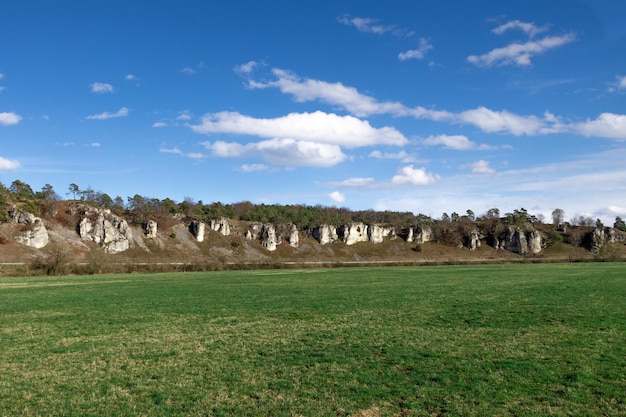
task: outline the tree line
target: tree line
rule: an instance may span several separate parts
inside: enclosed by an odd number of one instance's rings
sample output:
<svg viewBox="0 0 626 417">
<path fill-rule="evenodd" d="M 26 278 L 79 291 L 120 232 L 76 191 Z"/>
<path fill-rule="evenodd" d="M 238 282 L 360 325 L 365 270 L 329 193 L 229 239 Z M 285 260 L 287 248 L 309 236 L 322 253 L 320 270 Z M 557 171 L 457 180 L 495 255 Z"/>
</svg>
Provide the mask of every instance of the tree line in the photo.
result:
<svg viewBox="0 0 626 417">
<path fill-rule="evenodd" d="M 90 188 L 82 189 L 75 183 L 70 184 L 64 198 L 56 192 L 51 184 L 45 184 L 40 191 L 34 191 L 30 185 L 19 180 L 14 180 L 8 188 L 0 182 L 0 221 L 8 221 L 8 207 L 17 203 L 21 209 L 37 215 L 51 214 L 61 202 L 80 202 L 110 210 L 119 215 L 124 215 L 131 223 L 144 223 L 151 219 L 165 222 L 175 216 L 200 220 L 206 222 L 223 217 L 237 220 L 281 224 L 293 223 L 304 229 L 311 229 L 322 224 L 342 225 L 352 222 L 362 222 L 366 224 L 384 224 L 396 227 L 404 227 L 429 224 L 454 225 L 473 223 L 477 221 L 498 224 L 521 225 L 529 223 L 545 223 L 544 215 L 533 215 L 523 208 L 502 214 L 498 208 L 489 209 L 483 214 L 477 215 L 469 208 L 463 215 L 456 212 L 444 213 L 436 219 L 424 214 L 398 211 L 352 210 L 344 207 L 299 205 L 257 204 L 248 201 L 226 204 L 218 201 L 207 204 L 187 197 L 180 203 L 169 198 L 157 199 L 136 194 L 125 199 L 119 196 L 114 197 Z M 595 220 L 589 217 L 579 216 L 571 219 L 570 224 L 580 226 L 603 226 L 599 219 Z M 552 213 L 552 224 L 558 226 L 564 224 L 565 212 L 557 208 Z M 626 232 L 626 223 L 618 215 L 613 226 Z"/>
</svg>

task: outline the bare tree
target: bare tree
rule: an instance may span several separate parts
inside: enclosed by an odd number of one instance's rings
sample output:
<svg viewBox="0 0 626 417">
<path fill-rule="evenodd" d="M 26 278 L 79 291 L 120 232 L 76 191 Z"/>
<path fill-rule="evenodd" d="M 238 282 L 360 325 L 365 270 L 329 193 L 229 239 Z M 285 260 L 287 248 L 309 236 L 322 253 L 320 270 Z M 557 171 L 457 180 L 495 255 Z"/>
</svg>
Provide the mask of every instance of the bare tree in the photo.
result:
<svg viewBox="0 0 626 417">
<path fill-rule="evenodd" d="M 552 216 L 554 226 L 558 227 L 559 226 L 563 223 L 564 217 L 564 211 L 559 208 L 555 208 L 551 214 Z"/>
</svg>

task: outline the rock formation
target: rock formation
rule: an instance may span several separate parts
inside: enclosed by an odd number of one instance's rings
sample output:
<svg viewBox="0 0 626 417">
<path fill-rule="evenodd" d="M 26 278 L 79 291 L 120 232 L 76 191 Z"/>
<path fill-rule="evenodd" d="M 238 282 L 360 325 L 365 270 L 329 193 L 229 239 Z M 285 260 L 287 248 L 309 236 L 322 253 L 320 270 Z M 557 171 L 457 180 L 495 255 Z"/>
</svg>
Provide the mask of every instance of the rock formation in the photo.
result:
<svg viewBox="0 0 626 417">
<path fill-rule="evenodd" d="M 205 240 L 204 239 L 206 224 L 198 220 L 192 220 L 190 224 L 190 230 L 197 242 L 202 242 Z"/>
<path fill-rule="evenodd" d="M 432 228 L 429 226 L 425 226 L 419 225 L 421 226 L 417 226 L 413 235 L 413 241 L 418 244 L 423 244 L 430 241 L 434 239 Z"/>
<path fill-rule="evenodd" d="M 23 229 L 15 237 L 16 241 L 24 245 L 38 249 L 45 247 L 49 242 L 48 232 L 42 219 L 31 213 L 21 211 L 15 207 L 14 207 L 9 210 L 9 214 L 15 223 L 23 225 Z"/>
<path fill-rule="evenodd" d="M 468 235 L 466 238 L 467 243 L 466 245 L 472 252 L 481 246 L 480 236 L 480 233 L 477 227 L 475 227 L 470 230 L 469 231 Z"/>
<path fill-rule="evenodd" d="M 78 227 L 79 234 L 82 239 L 92 241 L 101 246 L 106 253 L 112 254 L 122 252 L 130 248 L 132 240 L 132 232 L 126 221 L 113 214 L 107 209 L 102 209 L 89 207 L 83 210 L 82 217 Z"/>
<path fill-rule="evenodd" d="M 288 243 L 291 247 L 296 248 L 299 246 L 299 234 L 296 224 L 291 224 L 293 225 L 290 225 L 289 235 L 287 238 Z"/>
<path fill-rule="evenodd" d="M 355 244 L 359 242 L 365 242 L 369 240 L 368 233 L 368 226 L 360 222 L 352 222 L 339 228 L 338 234 L 346 245 L 351 245 Z"/>
<path fill-rule="evenodd" d="M 391 227 L 387 227 L 379 225 L 373 224 L 368 229 L 368 238 L 370 242 L 375 243 L 382 243 L 385 237 L 389 237 L 394 240 L 397 237 L 395 232 L 395 228 Z"/>
<path fill-rule="evenodd" d="M 157 222 L 153 220 L 150 220 L 145 224 L 144 231 L 147 238 L 157 238 L 158 226 Z"/>
<path fill-rule="evenodd" d="M 545 246 L 545 240 L 539 231 L 531 227 L 524 229 L 514 226 L 508 226 L 502 234 L 494 239 L 496 249 L 503 249 L 522 255 L 526 255 L 530 254 L 535 255 L 541 252 Z"/>
<path fill-rule="evenodd" d="M 312 233 L 314 238 L 322 245 L 333 243 L 338 240 L 337 228 L 335 226 L 324 224 L 314 228 Z"/>
<path fill-rule="evenodd" d="M 222 217 L 218 220 L 211 220 L 210 225 L 211 230 L 218 232 L 225 236 L 229 236 L 231 232 L 229 222 L 227 218 Z"/>
<path fill-rule="evenodd" d="M 262 246 L 269 251 L 275 251 L 279 243 L 274 225 L 270 224 L 263 224 L 261 231 L 261 235 L 260 237 Z"/>
<path fill-rule="evenodd" d="M 594 229 L 591 235 L 591 241 L 590 248 L 591 252 L 596 253 L 600 252 L 601 248 L 609 244 L 612 244 L 618 242 L 626 242 L 626 233 L 620 231 L 614 228 L 608 227 Z"/>
</svg>

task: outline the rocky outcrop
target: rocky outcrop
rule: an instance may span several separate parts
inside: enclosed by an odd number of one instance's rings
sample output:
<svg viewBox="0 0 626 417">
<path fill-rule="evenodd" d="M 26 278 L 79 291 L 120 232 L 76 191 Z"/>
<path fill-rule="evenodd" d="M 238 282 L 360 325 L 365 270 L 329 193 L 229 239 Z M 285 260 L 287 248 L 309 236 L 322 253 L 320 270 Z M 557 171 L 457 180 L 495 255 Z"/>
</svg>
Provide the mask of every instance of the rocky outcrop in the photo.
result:
<svg viewBox="0 0 626 417">
<path fill-rule="evenodd" d="M 287 239 L 287 241 L 291 247 L 295 248 L 299 247 L 299 234 L 296 224 L 291 224 L 293 225 L 290 225 L 289 233 Z"/>
<path fill-rule="evenodd" d="M 122 252 L 130 248 L 132 240 L 132 232 L 126 221 L 113 214 L 108 209 L 90 208 L 82 209 L 82 218 L 79 223 L 78 230 L 80 237 L 84 240 L 88 240 L 100 245 L 105 252 L 112 254 Z"/>
<path fill-rule="evenodd" d="M 423 244 L 430 241 L 434 240 L 434 237 L 432 229 L 430 226 L 421 226 L 421 225 L 416 227 L 413 236 L 413 241 L 418 244 Z"/>
<path fill-rule="evenodd" d="M 229 236 L 231 234 L 231 230 L 229 222 L 227 218 L 222 217 L 218 220 L 211 220 L 210 225 L 210 229 L 219 233 L 225 236 Z"/>
<path fill-rule="evenodd" d="M 325 224 L 315 227 L 312 232 L 313 237 L 322 245 L 333 243 L 338 240 L 337 228 L 332 225 Z"/>
<path fill-rule="evenodd" d="M 271 224 L 264 224 L 261 230 L 261 234 L 260 238 L 262 246 L 269 251 L 276 251 L 277 246 L 280 242 L 278 241 L 275 227 Z"/>
<path fill-rule="evenodd" d="M 339 229 L 338 234 L 346 245 L 351 245 L 355 244 L 359 242 L 365 242 L 369 240 L 368 231 L 368 226 L 360 222 L 354 222 L 346 225 L 341 226 Z"/>
<path fill-rule="evenodd" d="M 472 252 L 481 246 L 480 233 L 477 227 L 475 227 L 470 230 L 469 231 L 467 236 L 466 237 L 466 245 Z"/>
<path fill-rule="evenodd" d="M 9 211 L 10 216 L 16 224 L 22 225 L 22 228 L 14 238 L 18 243 L 38 249 L 45 247 L 49 242 L 49 237 L 48 232 L 42 219 L 31 213 L 23 212 L 15 207 L 12 207 Z"/>
<path fill-rule="evenodd" d="M 197 242 L 203 242 L 204 240 L 206 224 L 203 222 L 196 220 L 192 220 L 189 227 L 190 231 L 195 238 Z"/>
<path fill-rule="evenodd" d="M 622 242 L 626 242 L 626 233 L 622 232 L 617 229 L 608 227 L 602 228 L 597 228 L 592 231 L 590 242 L 591 240 L 590 248 L 591 252 L 595 253 L 599 253 L 601 248 L 613 243 Z"/>
<path fill-rule="evenodd" d="M 390 237 L 392 240 L 396 238 L 395 228 L 391 227 L 387 227 L 379 225 L 373 224 L 368 229 L 368 238 L 370 242 L 375 243 L 382 243 L 385 237 Z"/>
<path fill-rule="evenodd" d="M 545 246 L 545 240 L 539 231 L 531 227 L 528 227 L 524 229 L 514 226 L 508 226 L 500 236 L 494 239 L 496 249 L 503 249 L 522 255 L 535 255 L 541 252 Z"/>
<path fill-rule="evenodd" d="M 144 232 L 146 237 L 149 238 L 157 238 L 158 226 L 157 222 L 153 220 L 149 220 L 144 226 Z"/>
</svg>

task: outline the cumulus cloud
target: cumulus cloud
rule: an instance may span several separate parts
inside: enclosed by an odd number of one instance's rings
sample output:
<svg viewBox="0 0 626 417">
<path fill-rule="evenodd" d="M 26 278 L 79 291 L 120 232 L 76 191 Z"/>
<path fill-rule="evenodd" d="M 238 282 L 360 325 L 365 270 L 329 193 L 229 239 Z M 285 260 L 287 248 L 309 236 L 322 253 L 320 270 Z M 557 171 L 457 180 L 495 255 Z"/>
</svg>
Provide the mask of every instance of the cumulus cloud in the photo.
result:
<svg viewBox="0 0 626 417">
<path fill-rule="evenodd" d="M 480 160 L 464 166 L 462 167 L 469 169 L 470 169 L 472 173 L 483 174 L 494 174 L 495 170 L 494 169 L 490 167 L 489 162 L 484 160 Z"/>
<path fill-rule="evenodd" d="M 3 157 L 0 157 L 0 170 L 14 170 L 18 169 L 22 166 L 21 165 L 18 161 L 14 160 L 7 159 Z"/>
<path fill-rule="evenodd" d="M 274 138 L 272 139 L 243 145 L 238 143 L 219 141 L 201 143 L 216 157 L 259 157 L 272 164 L 290 167 L 303 166 L 328 167 L 332 166 L 344 161 L 346 157 L 339 146 L 306 141 L 297 141 L 293 139 L 285 138 Z"/>
<path fill-rule="evenodd" d="M 112 93 L 114 89 L 112 85 L 107 83 L 106 83 L 95 82 L 90 85 L 91 87 L 91 91 L 95 93 Z"/>
<path fill-rule="evenodd" d="M 401 185 L 401 184 L 424 185 L 432 184 L 439 181 L 439 176 L 429 173 L 423 168 L 416 168 L 412 165 L 408 165 L 399 169 L 397 174 L 391 180 L 392 184 Z"/>
<path fill-rule="evenodd" d="M 626 140 L 626 115 L 610 113 L 601 113 L 598 118 L 580 123 L 575 123 L 570 126 L 571 131 L 574 133 L 589 137 L 590 136 L 595 136 L 621 140 Z"/>
<path fill-rule="evenodd" d="M 350 116 L 340 116 L 317 111 L 313 113 L 292 113 L 285 116 L 272 119 L 258 119 L 235 112 L 223 112 L 204 115 L 201 124 L 190 126 L 194 132 L 207 134 L 212 133 L 241 134 L 269 138 L 288 138 L 292 140 L 313 142 L 343 146 L 349 148 L 378 145 L 392 145 L 401 146 L 407 144 L 408 140 L 398 131 L 392 127 L 374 128 L 366 121 Z"/>
<path fill-rule="evenodd" d="M 492 33 L 500 35 L 507 31 L 512 30 L 520 30 L 525 33 L 531 38 L 533 38 L 538 34 L 544 32 L 548 30 L 548 26 L 538 26 L 533 23 L 518 21 L 520 20 L 513 20 L 515 21 L 510 21 L 497 27 L 492 30 Z"/>
<path fill-rule="evenodd" d="M 331 192 L 328 196 L 331 200 L 338 203 L 342 203 L 345 202 L 345 195 L 341 193 L 338 191 L 333 191 L 335 192 Z"/>
<path fill-rule="evenodd" d="M 129 109 L 125 107 L 121 107 L 116 113 L 104 112 L 99 114 L 89 115 L 85 118 L 87 119 L 92 120 L 105 120 L 113 118 L 125 117 L 129 114 Z"/>
<path fill-rule="evenodd" d="M 420 60 L 424 58 L 427 52 L 433 48 L 432 44 L 430 44 L 425 38 L 420 38 L 418 48 L 411 50 L 406 51 L 399 54 L 398 57 L 400 61 L 405 61 L 411 59 L 415 59 Z"/>
<path fill-rule="evenodd" d="M 573 42 L 576 38 L 574 34 L 565 34 L 558 36 L 549 36 L 539 40 L 520 43 L 513 43 L 501 48 L 496 48 L 489 52 L 482 55 L 474 55 L 468 56 L 467 61 L 479 67 L 484 67 L 488 68 L 495 65 L 500 66 L 512 65 L 523 66 L 528 66 L 532 64 L 531 59 L 534 56 L 564 45 Z"/>
<path fill-rule="evenodd" d="M 21 120 L 23 118 L 14 112 L 0 112 L 0 125 L 8 126 L 18 124 Z"/>
</svg>

